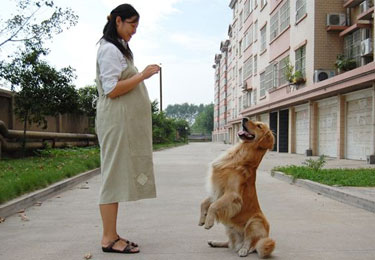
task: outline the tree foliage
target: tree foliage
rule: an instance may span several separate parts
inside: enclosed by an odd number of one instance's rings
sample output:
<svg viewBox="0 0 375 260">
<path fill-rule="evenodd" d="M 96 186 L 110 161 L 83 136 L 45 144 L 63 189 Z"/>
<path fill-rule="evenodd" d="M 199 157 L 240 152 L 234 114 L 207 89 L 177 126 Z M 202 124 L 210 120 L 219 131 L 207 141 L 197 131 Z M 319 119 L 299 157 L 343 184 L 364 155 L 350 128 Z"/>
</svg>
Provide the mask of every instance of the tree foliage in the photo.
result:
<svg viewBox="0 0 375 260">
<path fill-rule="evenodd" d="M 78 89 L 79 103 L 80 112 L 81 112 L 89 117 L 95 117 L 96 112 L 95 103 L 96 100 L 98 96 L 97 88 L 96 85 L 89 85 L 82 88 Z"/>
<path fill-rule="evenodd" d="M 43 42 L 50 39 L 55 35 L 61 33 L 65 30 L 77 24 L 78 20 L 78 16 L 69 8 L 62 8 L 55 5 L 53 1 L 23 0 L 16 0 L 16 14 L 11 18 L 4 21 L 0 21 L 0 50 L 5 44 L 14 43 L 23 43 L 27 42 L 32 45 L 37 45 L 42 46 Z"/>
<path fill-rule="evenodd" d="M 189 125 L 193 125 L 195 117 L 201 112 L 202 112 L 204 108 L 204 104 L 197 105 L 185 103 L 182 104 L 168 105 L 166 109 L 165 108 L 166 115 L 167 117 L 177 119 L 183 119 L 189 122 Z"/>
<path fill-rule="evenodd" d="M 75 112 L 78 108 L 78 96 L 72 81 L 75 76 L 72 68 L 68 67 L 62 69 L 58 71 L 40 58 L 48 53 L 45 49 L 29 46 L 9 63 L 4 62 L 0 68 L 0 77 L 5 79 L 11 83 L 11 87 L 13 91 L 20 89 L 15 92 L 15 112 L 18 117 L 27 124 L 36 123 L 39 125 L 43 124 L 46 128 L 46 116 L 55 116 L 59 114 Z"/>
<path fill-rule="evenodd" d="M 177 141 L 186 141 L 189 134 L 189 126 L 187 120 L 180 119 L 168 118 L 164 112 L 159 112 L 158 106 L 158 102 L 156 100 L 151 103 L 152 115 L 152 123 L 153 139 L 153 143 L 169 143 Z"/>
<path fill-rule="evenodd" d="M 210 134 L 213 130 L 213 123 L 214 117 L 213 119 L 214 111 L 214 104 L 205 105 L 203 111 L 198 114 L 192 127 L 192 131 L 195 133 Z"/>
</svg>

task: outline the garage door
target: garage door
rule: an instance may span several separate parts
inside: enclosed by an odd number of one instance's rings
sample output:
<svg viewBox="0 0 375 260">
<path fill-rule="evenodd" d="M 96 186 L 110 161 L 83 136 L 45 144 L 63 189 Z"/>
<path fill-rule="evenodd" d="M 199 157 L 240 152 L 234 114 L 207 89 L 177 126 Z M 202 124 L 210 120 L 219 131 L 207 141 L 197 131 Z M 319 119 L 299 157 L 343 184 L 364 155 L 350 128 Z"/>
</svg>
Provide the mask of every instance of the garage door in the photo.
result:
<svg viewBox="0 0 375 260">
<path fill-rule="evenodd" d="M 322 101 L 321 100 L 318 104 L 318 154 L 321 155 L 323 154 L 327 156 L 333 157 L 337 157 L 337 110 L 338 108 L 336 96 L 335 98 Z"/>
<path fill-rule="evenodd" d="M 309 122 L 308 109 L 307 105 L 302 107 L 296 107 L 295 110 L 295 117 L 296 115 L 295 121 L 296 145 L 296 153 L 299 154 L 305 154 L 305 150 L 309 149 Z"/>
<path fill-rule="evenodd" d="M 372 112 L 372 101 L 371 92 L 362 92 L 361 95 L 348 95 L 346 101 L 347 99 L 346 130 L 346 158 L 351 159 L 366 160 L 366 156 L 371 154 L 372 128 L 371 124 L 372 122 L 371 116 Z"/>
</svg>

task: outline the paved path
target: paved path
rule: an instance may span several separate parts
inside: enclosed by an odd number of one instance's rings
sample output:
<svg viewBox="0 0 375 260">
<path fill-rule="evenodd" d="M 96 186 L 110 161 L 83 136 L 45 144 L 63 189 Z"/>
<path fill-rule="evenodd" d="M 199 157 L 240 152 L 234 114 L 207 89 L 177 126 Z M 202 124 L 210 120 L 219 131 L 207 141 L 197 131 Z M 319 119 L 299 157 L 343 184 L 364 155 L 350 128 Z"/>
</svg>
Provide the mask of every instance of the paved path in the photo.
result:
<svg viewBox="0 0 375 260">
<path fill-rule="evenodd" d="M 86 253 L 92 253 L 92 259 L 172 260 L 195 260 L 240 259 L 228 249 L 215 249 L 207 246 L 206 241 L 210 239 L 225 239 L 222 225 L 216 225 L 209 231 L 197 226 L 200 201 L 205 197 L 205 178 L 209 162 L 229 147 L 229 145 L 205 143 L 193 143 L 189 145 L 154 153 L 158 198 L 154 199 L 120 204 L 119 227 L 120 234 L 140 243 L 142 253 L 132 256 L 101 253 L 100 246 L 101 225 L 97 204 L 100 175 L 44 202 L 41 206 L 33 206 L 25 211 L 29 221 L 22 221 L 18 215 L 9 216 L 5 222 L 0 224 L 0 260 L 36 259 L 41 260 L 59 259 L 64 260 L 82 259 Z M 298 260 L 323 259 L 351 259 L 375 259 L 375 214 L 364 210 L 341 203 L 305 189 L 271 177 L 268 171 L 276 164 L 290 164 L 303 161 L 306 157 L 269 153 L 262 163 L 258 172 L 257 185 L 260 203 L 271 225 L 271 235 L 276 241 L 277 245 L 272 259 Z M 258 259 L 256 254 L 250 254 L 247 259 Z M 365 166 L 364 162 L 357 162 Z"/>
</svg>

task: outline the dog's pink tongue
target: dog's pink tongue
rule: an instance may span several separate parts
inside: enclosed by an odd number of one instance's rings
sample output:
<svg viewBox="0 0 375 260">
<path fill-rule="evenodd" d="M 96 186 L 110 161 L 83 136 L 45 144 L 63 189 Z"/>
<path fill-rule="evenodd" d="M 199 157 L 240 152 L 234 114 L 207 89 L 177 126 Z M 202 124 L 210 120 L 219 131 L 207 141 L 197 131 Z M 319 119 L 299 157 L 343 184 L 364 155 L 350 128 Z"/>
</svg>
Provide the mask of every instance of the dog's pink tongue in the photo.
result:
<svg viewBox="0 0 375 260">
<path fill-rule="evenodd" d="M 244 135 L 248 134 L 244 131 L 242 130 L 238 132 L 238 135 Z"/>
</svg>

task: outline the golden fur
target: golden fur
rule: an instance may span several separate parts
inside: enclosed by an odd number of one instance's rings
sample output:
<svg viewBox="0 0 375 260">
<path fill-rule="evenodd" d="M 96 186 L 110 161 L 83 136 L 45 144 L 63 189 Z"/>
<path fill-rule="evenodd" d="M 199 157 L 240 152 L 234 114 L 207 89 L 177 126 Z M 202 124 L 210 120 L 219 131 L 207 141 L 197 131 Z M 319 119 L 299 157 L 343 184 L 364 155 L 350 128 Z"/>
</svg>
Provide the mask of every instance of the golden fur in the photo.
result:
<svg viewBox="0 0 375 260">
<path fill-rule="evenodd" d="M 229 247 L 233 249 L 241 256 L 245 256 L 254 251 L 262 258 L 269 256 L 275 248 L 275 242 L 269 237 L 269 232 L 270 226 L 260 208 L 258 201 L 255 184 L 256 178 L 256 171 L 264 155 L 268 149 L 272 149 L 274 144 L 274 137 L 268 126 L 261 122 L 252 122 L 245 118 L 243 122 L 245 133 L 241 130 L 242 135 L 239 134 L 242 141 L 237 145 L 230 149 L 221 157 L 212 163 L 208 183 L 210 187 L 210 196 L 201 203 L 201 213 L 199 225 L 204 225 L 206 229 L 210 229 L 214 224 L 215 220 L 225 225 L 228 238 L 228 242 L 208 241 L 209 245 L 213 247 Z"/>
</svg>

